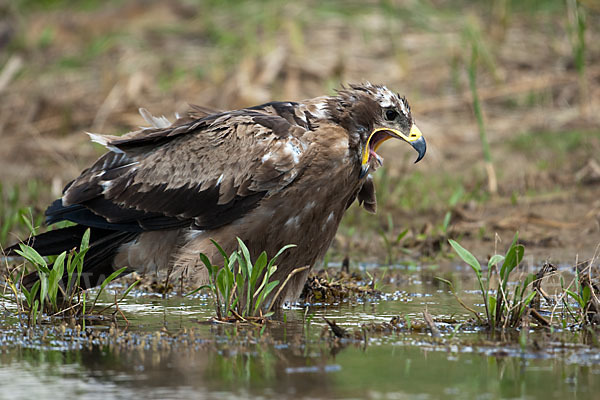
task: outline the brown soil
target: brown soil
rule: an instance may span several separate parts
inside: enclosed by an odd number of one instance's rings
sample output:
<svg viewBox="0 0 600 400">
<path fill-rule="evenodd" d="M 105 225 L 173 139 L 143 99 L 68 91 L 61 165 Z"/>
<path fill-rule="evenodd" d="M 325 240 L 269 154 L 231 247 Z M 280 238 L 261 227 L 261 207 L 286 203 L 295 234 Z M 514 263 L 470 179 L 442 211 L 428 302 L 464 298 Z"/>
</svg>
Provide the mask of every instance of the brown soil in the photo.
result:
<svg viewBox="0 0 600 400">
<path fill-rule="evenodd" d="M 59 193 L 63 186 L 101 153 L 82 132 L 121 133 L 144 124 L 136 109 L 141 106 L 171 118 L 190 102 L 219 108 L 237 108 L 276 99 L 300 99 L 324 94 L 341 83 L 366 80 L 384 83 L 407 96 L 419 126 L 428 140 L 428 155 L 419 165 L 412 165 L 412 152 L 400 143 L 387 143 L 382 152 L 392 180 L 399 181 L 417 172 L 422 174 L 422 198 L 438 198 L 427 209 L 413 210 L 381 204 L 376 226 L 386 227 L 386 212 L 391 212 L 397 233 L 406 227 L 412 229 L 404 241 L 420 255 L 435 256 L 447 238 L 437 230 L 449 208 L 453 211 L 448 233 L 479 256 L 493 252 L 499 235 L 501 252 L 518 229 L 533 264 L 549 258 L 560 263 L 593 256 L 600 239 L 600 174 L 599 161 L 600 139 L 600 16 L 594 8 L 587 9 L 586 68 L 583 77 L 574 68 L 572 46 L 564 13 L 513 13 L 509 25 L 501 25 L 485 8 L 473 8 L 468 19 L 460 9 L 450 10 L 444 2 L 433 2 L 448 12 L 432 12 L 421 21 L 408 11 L 391 16 L 384 8 L 368 7 L 352 16 L 314 11 L 315 5 L 278 5 L 273 11 L 271 32 L 264 23 L 249 27 L 241 22 L 258 6 L 244 3 L 238 11 L 206 4 L 199 10 L 185 2 L 136 1 L 109 3 L 91 11 L 30 11 L 7 5 L 8 14 L 1 20 L 0 87 L 0 180 L 5 187 L 35 179 L 48 187 L 35 205 L 40 209 Z M 487 181 L 468 82 L 469 44 L 462 33 L 469 23 L 476 27 L 486 48 L 478 71 L 478 86 L 498 179 L 499 193 L 483 201 L 460 201 L 451 208 L 430 183 L 436 175 L 460 179 L 467 193 L 485 193 Z M 380 262 L 384 248 L 371 227 L 357 226 L 355 234 L 340 233 L 335 248 L 338 254 L 357 253 Z M 583 132 L 584 136 L 575 146 L 561 146 L 562 138 L 545 139 L 547 132 Z M 510 145 L 521 135 L 542 139 Z"/>
</svg>

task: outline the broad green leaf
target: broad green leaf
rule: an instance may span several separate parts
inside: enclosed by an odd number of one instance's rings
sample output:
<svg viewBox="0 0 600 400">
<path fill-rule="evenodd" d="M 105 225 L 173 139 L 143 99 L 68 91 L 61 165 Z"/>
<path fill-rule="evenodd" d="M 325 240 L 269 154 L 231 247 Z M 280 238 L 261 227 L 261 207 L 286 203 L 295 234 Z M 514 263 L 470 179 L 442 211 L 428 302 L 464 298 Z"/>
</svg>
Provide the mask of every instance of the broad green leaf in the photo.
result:
<svg viewBox="0 0 600 400">
<path fill-rule="evenodd" d="M 288 249 L 296 247 L 296 245 L 294 244 L 289 244 L 284 246 L 283 246 L 273 258 L 269 261 L 268 266 L 269 268 L 274 264 L 276 260 L 282 253 Z"/>
<path fill-rule="evenodd" d="M 73 254 L 71 251 L 68 255 L 66 266 L 67 272 L 67 284 L 65 290 L 66 288 L 67 296 L 70 291 L 73 276 L 76 265 L 73 262 Z"/>
<path fill-rule="evenodd" d="M 501 280 L 505 283 L 509 276 L 512 271 L 519 265 L 522 260 L 524 253 L 524 245 L 512 245 L 506 254 L 505 259 L 502 265 L 500 273 Z"/>
<path fill-rule="evenodd" d="M 220 270 L 219 271 L 217 275 L 217 287 L 220 292 L 222 296 L 227 296 L 226 287 L 226 275 L 225 268 L 224 268 Z"/>
<path fill-rule="evenodd" d="M 273 289 L 279 284 L 279 280 L 275 280 L 273 281 L 268 283 L 263 291 L 263 298 L 268 296 Z"/>
<path fill-rule="evenodd" d="M 493 266 L 498 264 L 500 262 L 504 261 L 505 257 L 503 255 L 495 254 L 497 255 L 493 255 L 488 262 L 488 268 L 492 268 Z"/>
<path fill-rule="evenodd" d="M 82 237 L 82 239 L 80 247 L 79 252 L 87 251 L 89 247 L 90 233 L 90 228 L 87 228 Z"/>
<path fill-rule="evenodd" d="M 533 290 L 525 299 L 523 303 L 524 307 L 529 305 L 531 301 L 532 301 L 536 294 L 535 290 L 534 292 Z"/>
<path fill-rule="evenodd" d="M 237 251 L 235 256 L 232 255 L 237 261 L 240 270 L 244 276 L 248 276 L 252 273 L 248 270 L 252 268 L 251 264 L 248 264 L 248 261 L 242 255 L 241 257 Z"/>
<path fill-rule="evenodd" d="M 52 305 L 57 312 L 57 297 L 59 289 L 59 285 L 62 279 L 64 272 L 64 263 L 66 256 L 66 251 L 63 251 L 56 259 L 53 264 L 53 267 L 49 275 L 49 298 Z"/>
<path fill-rule="evenodd" d="M 514 236 L 510 247 L 514 247 L 516 244 L 519 236 L 519 232 L 517 231 Z"/>
<path fill-rule="evenodd" d="M 232 253 L 225 262 L 224 267 L 228 269 L 233 271 L 235 268 L 235 264 L 241 262 L 242 258 L 237 250 L 233 252 Z"/>
<path fill-rule="evenodd" d="M 489 323 L 490 322 L 494 319 L 495 315 L 496 303 L 496 297 L 492 295 L 490 295 L 488 299 L 489 301 L 489 307 L 490 315 L 488 316 L 490 319 Z"/>
<path fill-rule="evenodd" d="M 409 231 L 409 229 L 406 229 L 400 233 L 397 237 L 396 239 L 396 243 L 400 242 L 408 233 Z"/>
<path fill-rule="evenodd" d="M 588 304 L 591 298 L 591 290 L 589 286 L 585 286 L 582 290 L 582 294 L 581 296 L 584 307 Z"/>
<path fill-rule="evenodd" d="M 40 304 L 43 309 L 43 306 L 46 301 L 46 299 L 48 291 L 48 279 L 46 275 L 42 274 L 38 271 L 38 273 L 40 277 Z"/>
<path fill-rule="evenodd" d="M 15 252 L 24 258 L 36 267 L 36 269 L 41 268 L 44 273 L 49 273 L 49 269 L 47 267 L 47 263 L 39 253 L 32 248 L 23 244 L 20 244 L 20 250 L 15 250 Z"/>
<path fill-rule="evenodd" d="M 34 303 L 34 305 L 31 310 L 32 320 L 32 324 L 35 325 L 36 323 L 38 312 L 38 310 L 42 307 L 37 299 L 36 299 Z"/>
<path fill-rule="evenodd" d="M 572 298 L 576 301 L 581 308 L 583 308 L 585 307 L 585 303 L 583 301 L 582 297 L 578 294 L 568 289 L 566 289 L 565 292 Z"/>
<path fill-rule="evenodd" d="M 267 255 L 264 250 L 259 256 L 252 270 L 252 273 L 250 277 L 249 284 L 250 291 L 254 291 L 255 286 L 257 281 L 259 277 L 262 273 L 267 263 Z"/>
<path fill-rule="evenodd" d="M 203 263 L 207 269 L 208 272 L 211 277 L 213 277 L 213 274 L 216 272 L 210 261 L 207 256 L 203 253 L 200 253 L 199 256 L 200 259 Z"/>
<path fill-rule="evenodd" d="M 32 214 L 30 208 L 25 208 L 27 209 L 23 209 L 19 210 L 19 217 L 20 215 L 22 221 L 27 227 L 29 231 L 33 236 L 37 235 L 37 231 L 35 227 L 33 226 L 31 218 Z"/>
<path fill-rule="evenodd" d="M 218 250 L 223 257 L 226 262 L 229 263 L 229 258 L 223 249 L 215 240 L 211 239 L 210 239 L 213 244 Z"/>
<path fill-rule="evenodd" d="M 480 280 L 481 278 L 481 266 L 477 259 L 476 259 L 474 255 L 464 248 L 457 242 L 449 238 L 449 243 L 461 258 L 474 270 Z"/>
<path fill-rule="evenodd" d="M 279 284 L 279 280 L 274 280 L 276 281 L 269 282 L 261 292 L 257 300 L 256 301 L 255 306 L 253 312 L 254 315 L 256 315 L 263 301 L 275 287 Z"/>
<path fill-rule="evenodd" d="M 243 241 L 239 237 L 237 238 L 238 244 L 239 249 L 244 257 L 241 257 L 239 261 L 243 271 L 245 277 L 251 277 L 252 273 L 253 266 L 249 250 Z M 242 260 L 245 262 L 242 264 Z"/>
</svg>

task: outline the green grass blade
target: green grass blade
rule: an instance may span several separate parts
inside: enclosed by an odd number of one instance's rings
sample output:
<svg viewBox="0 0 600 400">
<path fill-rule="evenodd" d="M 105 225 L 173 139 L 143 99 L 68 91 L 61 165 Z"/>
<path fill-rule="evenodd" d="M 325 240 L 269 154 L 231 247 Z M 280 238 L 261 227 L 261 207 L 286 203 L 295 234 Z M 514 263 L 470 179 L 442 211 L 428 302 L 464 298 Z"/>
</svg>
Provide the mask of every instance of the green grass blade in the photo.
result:
<svg viewBox="0 0 600 400">
<path fill-rule="evenodd" d="M 90 308 L 90 312 L 92 312 L 99 297 L 104 290 L 107 285 L 109 284 L 122 273 L 127 269 L 127 267 L 123 267 L 118 270 L 115 271 L 111 274 L 104 280 L 100 286 L 100 288 L 93 302 L 92 303 L 92 307 Z"/>
</svg>

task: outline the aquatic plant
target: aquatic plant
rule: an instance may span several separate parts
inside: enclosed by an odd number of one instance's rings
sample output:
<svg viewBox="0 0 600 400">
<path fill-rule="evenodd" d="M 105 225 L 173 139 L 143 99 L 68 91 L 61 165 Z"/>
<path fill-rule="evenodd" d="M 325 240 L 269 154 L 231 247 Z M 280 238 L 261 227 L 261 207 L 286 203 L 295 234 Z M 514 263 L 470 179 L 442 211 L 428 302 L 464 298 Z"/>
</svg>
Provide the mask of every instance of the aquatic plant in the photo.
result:
<svg viewBox="0 0 600 400">
<path fill-rule="evenodd" d="M 560 298 L 568 315 L 572 317 L 576 324 L 583 326 L 588 325 L 600 324 L 600 288 L 594 280 L 592 276 L 593 261 L 597 258 L 595 257 L 588 262 L 581 263 L 575 266 L 576 277 L 570 285 L 565 286 L 564 281 L 561 276 L 561 287 L 564 294 Z M 574 309 L 571 304 L 567 301 L 568 297 L 572 299 L 578 307 L 578 309 Z"/>
<path fill-rule="evenodd" d="M 289 245 L 282 247 L 274 257 L 269 260 L 266 251 L 262 252 L 257 259 L 253 262 L 247 247 L 241 239 L 237 238 L 239 247 L 229 256 L 216 241 L 211 240 L 223 258 L 223 266 L 214 266 L 205 254 L 201 253 L 200 258 L 208 271 L 209 283 L 200 287 L 195 292 L 202 289 L 208 289 L 214 298 L 216 315 L 217 319 L 223 321 L 231 320 L 244 321 L 262 319 L 273 314 L 268 310 L 291 277 L 307 267 L 297 268 L 289 275 L 268 303 L 267 300 L 272 291 L 280 284 L 279 280 L 270 280 L 277 269 L 275 262 L 284 251 L 296 245 Z"/>
<path fill-rule="evenodd" d="M 528 274 L 524 280 L 517 281 L 512 291 L 508 286 L 511 273 L 520 264 L 524 254 L 524 246 L 517 243 L 518 239 L 518 233 L 516 233 L 510 246 L 504 256 L 497 254 L 491 257 L 488 262 L 487 276 L 484 277 L 482 267 L 474 255 L 455 241 L 450 239 L 449 243 L 462 260 L 468 264 L 475 273 L 481 292 L 485 310 L 485 319 L 483 323 L 493 330 L 499 328 L 514 327 L 518 326 L 527 308 L 537 293 L 530 287 L 536 279 L 536 274 Z M 498 283 L 495 289 L 491 285 L 491 277 L 495 269 L 498 275 Z M 451 283 L 445 279 L 437 278 L 450 285 L 452 291 L 453 289 Z M 461 305 L 465 306 L 469 311 L 475 312 L 461 301 Z"/>
<path fill-rule="evenodd" d="M 73 316 L 85 317 L 85 303 L 84 290 L 81 285 L 85 255 L 89 249 L 90 230 L 88 228 L 84 234 L 78 251 L 73 249 L 69 252 L 64 251 L 57 256 L 46 259 L 30 246 L 20 243 L 20 250 L 15 251 L 34 268 L 38 278 L 29 289 L 22 283 L 25 272 L 25 263 L 15 269 L 5 277 L 7 285 L 13 293 L 18 312 L 26 314 L 30 325 L 35 325 L 43 313 L 50 317 L 68 313 Z M 96 294 L 88 313 L 91 314 L 97 301 L 104 288 L 126 270 L 126 266 L 113 272 L 104 282 Z M 140 282 L 138 280 L 129 286 L 121 300 Z"/>
</svg>

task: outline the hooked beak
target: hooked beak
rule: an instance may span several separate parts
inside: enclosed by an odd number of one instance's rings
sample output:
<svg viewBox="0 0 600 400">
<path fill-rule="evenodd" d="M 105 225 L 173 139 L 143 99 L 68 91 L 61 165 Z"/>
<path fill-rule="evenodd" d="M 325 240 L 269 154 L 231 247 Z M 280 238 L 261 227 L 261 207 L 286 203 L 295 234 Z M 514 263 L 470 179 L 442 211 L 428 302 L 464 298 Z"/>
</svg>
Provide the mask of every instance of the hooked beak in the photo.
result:
<svg viewBox="0 0 600 400">
<path fill-rule="evenodd" d="M 426 151 L 426 142 L 423 136 L 422 136 L 416 140 L 415 141 L 410 143 L 413 148 L 418 152 L 418 157 L 415 161 L 415 163 L 419 162 L 425 155 Z"/>
<path fill-rule="evenodd" d="M 424 156 L 426 152 L 426 142 L 421 132 L 417 126 L 414 123 L 411 128 L 408 136 L 397 130 L 389 128 L 378 128 L 373 131 L 370 136 L 365 147 L 363 154 L 361 167 L 360 178 L 364 177 L 367 173 L 369 169 L 369 159 L 372 150 L 374 153 L 383 142 L 393 137 L 401 139 L 409 143 L 418 153 L 418 157 L 415 162 L 416 163 L 420 161 Z M 376 133 L 382 131 L 388 133 L 388 136 L 380 139 L 372 146 L 370 143 Z"/>
</svg>

